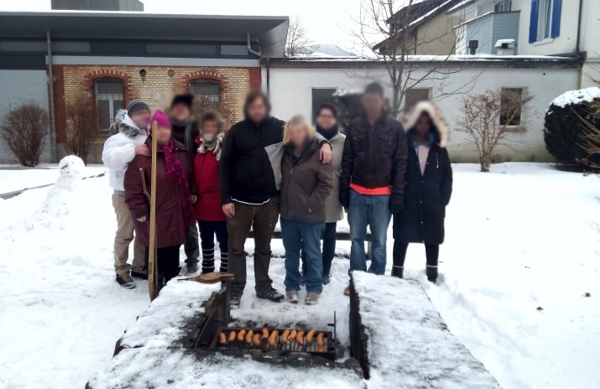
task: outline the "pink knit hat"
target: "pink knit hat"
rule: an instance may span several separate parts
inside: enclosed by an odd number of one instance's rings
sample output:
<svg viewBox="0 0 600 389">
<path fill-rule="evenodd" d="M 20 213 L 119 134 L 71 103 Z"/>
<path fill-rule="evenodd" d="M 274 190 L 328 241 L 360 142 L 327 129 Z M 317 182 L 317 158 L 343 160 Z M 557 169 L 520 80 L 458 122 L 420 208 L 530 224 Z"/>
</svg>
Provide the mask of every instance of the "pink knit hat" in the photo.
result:
<svg viewBox="0 0 600 389">
<path fill-rule="evenodd" d="M 172 125 L 168 116 L 161 110 L 156 110 L 151 120 L 150 125 L 150 133 L 152 128 L 152 124 L 156 121 L 158 125 L 159 126 L 172 128 Z"/>
</svg>

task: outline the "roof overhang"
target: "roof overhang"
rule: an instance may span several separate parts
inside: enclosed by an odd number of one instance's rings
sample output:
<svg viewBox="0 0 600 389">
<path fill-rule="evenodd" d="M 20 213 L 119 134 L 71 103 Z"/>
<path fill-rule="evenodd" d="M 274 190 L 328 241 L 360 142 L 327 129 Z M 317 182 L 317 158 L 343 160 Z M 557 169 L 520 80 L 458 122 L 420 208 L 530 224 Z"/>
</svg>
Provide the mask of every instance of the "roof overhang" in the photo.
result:
<svg viewBox="0 0 600 389">
<path fill-rule="evenodd" d="M 259 41 L 263 57 L 279 58 L 283 57 L 289 22 L 289 18 L 285 16 L 233 16 L 211 15 L 179 15 L 130 12 L 46 12 L 42 13 L 18 12 L 0 12 L 0 39 L 45 39 L 48 30 L 53 39 L 150 40 L 246 42 L 248 33 L 253 41 Z"/>
</svg>

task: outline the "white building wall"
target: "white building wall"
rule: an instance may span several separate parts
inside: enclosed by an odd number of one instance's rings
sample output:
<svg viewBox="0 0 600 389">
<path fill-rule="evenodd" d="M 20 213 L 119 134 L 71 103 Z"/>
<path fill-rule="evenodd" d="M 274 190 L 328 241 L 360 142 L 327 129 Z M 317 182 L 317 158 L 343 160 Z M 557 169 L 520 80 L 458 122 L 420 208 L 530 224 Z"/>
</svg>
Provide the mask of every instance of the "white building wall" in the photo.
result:
<svg viewBox="0 0 600 389">
<path fill-rule="evenodd" d="M 505 87 L 523 87 L 535 96 L 529 116 L 524 120 L 528 122 L 527 128 L 511 135 L 512 148 L 501 148 L 497 157 L 499 161 L 552 161 L 551 157 L 546 151 L 543 136 L 543 127 L 545 111 L 554 97 L 577 87 L 578 69 L 541 69 L 475 68 L 471 67 L 453 75 L 441 85 L 434 82 L 424 82 L 418 88 L 431 88 L 431 94 L 439 95 L 439 90 L 452 91 L 463 89 L 461 94 L 435 99 L 436 103 L 442 111 L 451 129 L 451 140 L 448 147 L 454 161 L 477 162 L 477 153 L 464 133 L 456 131 L 456 124 L 461 116 L 460 106 L 462 98 L 467 94 L 481 94 L 487 90 Z M 349 91 L 362 90 L 370 81 L 378 81 L 385 85 L 389 83 L 384 69 L 357 70 L 328 68 L 313 69 L 287 68 L 270 68 L 270 93 L 274 116 L 286 120 L 295 114 L 300 114 L 310 117 L 312 108 L 312 88 L 332 88 Z M 266 90 L 266 73 L 263 68 L 263 86 Z M 391 96 L 391 88 L 388 88 L 388 96 Z"/>
</svg>

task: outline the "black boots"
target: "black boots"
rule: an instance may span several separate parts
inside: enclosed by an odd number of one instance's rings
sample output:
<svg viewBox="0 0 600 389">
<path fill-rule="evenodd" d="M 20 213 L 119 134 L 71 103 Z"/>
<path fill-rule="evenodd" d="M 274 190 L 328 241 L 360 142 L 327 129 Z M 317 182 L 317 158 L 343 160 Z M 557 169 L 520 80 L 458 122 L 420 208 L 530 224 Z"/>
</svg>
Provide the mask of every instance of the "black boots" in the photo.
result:
<svg viewBox="0 0 600 389">
<path fill-rule="evenodd" d="M 394 265 L 392 269 L 392 273 L 390 274 L 394 277 L 401 278 L 403 278 L 403 267 Z"/>
<path fill-rule="evenodd" d="M 435 284 L 437 280 L 438 276 L 438 266 L 427 265 L 426 268 L 426 273 L 428 281 L 429 281 Z"/>
</svg>

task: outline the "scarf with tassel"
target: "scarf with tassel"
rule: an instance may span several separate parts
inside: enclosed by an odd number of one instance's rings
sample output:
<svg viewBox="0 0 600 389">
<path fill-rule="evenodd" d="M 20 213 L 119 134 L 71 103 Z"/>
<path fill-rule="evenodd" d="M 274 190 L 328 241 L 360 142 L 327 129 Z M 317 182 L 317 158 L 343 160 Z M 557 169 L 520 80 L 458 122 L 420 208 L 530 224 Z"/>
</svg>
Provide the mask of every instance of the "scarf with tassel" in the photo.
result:
<svg viewBox="0 0 600 389">
<path fill-rule="evenodd" d="M 166 145 L 159 145 L 159 151 L 163 152 L 167 177 L 170 182 L 176 183 L 178 188 L 180 197 L 182 201 L 182 207 L 185 225 L 187 227 L 195 225 L 195 220 L 191 198 L 187 175 L 185 170 L 175 153 L 175 146 L 173 140 L 172 140 Z"/>
</svg>

